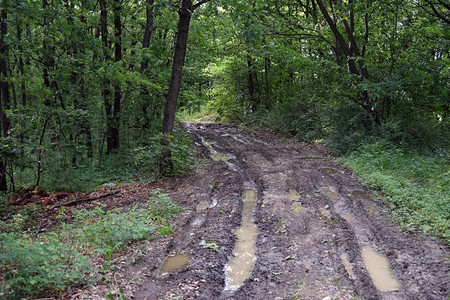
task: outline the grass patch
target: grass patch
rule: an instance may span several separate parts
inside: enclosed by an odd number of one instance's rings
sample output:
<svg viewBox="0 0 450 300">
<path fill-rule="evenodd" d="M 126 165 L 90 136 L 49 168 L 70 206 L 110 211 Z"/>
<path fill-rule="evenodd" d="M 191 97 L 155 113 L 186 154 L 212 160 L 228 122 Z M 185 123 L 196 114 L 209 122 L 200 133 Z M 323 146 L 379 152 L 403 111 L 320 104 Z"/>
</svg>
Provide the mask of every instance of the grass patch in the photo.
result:
<svg viewBox="0 0 450 300">
<path fill-rule="evenodd" d="M 447 243 L 450 242 L 450 168 L 448 155 L 443 156 L 433 155 L 424 155 L 397 147 L 387 142 L 381 141 L 376 143 L 363 146 L 358 150 L 338 159 L 339 162 L 356 171 L 366 184 L 373 188 L 381 189 L 386 195 L 385 199 L 389 202 L 393 211 L 394 219 L 398 221 L 403 230 L 419 230 L 444 239 Z"/>
<path fill-rule="evenodd" d="M 100 273 L 110 271 L 121 258 L 113 259 L 113 254 L 124 249 L 134 241 L 143 240 L 151 240 L 159 236 L 172 233 L 170 219 L 182 209 L 171 201 L 167 195 L 154 191 L 149 198 L 148 206 L 144 208 L 133 207 L 126 211 L 113 210 L 105 211 L 101 206 L 91 210 L 82 209 L 73 211 L 74 220 L 71 224 L 61 222 L 66 210 L 62 207 L 58 216 L 59 224 L 53 232 L 40 234 L 33 234 L 33 229 L 18 231 L 22 226 L 24 212 L 19 212 L 11 219 L 10 223 L 1 222 L 0 245 L 0 299 L 17 299 L 21 297 L 32 297 L 42 295 L 57 295 L 70 286 L 83 285 L 95 282 L 98 278 Z"/>
</svg>

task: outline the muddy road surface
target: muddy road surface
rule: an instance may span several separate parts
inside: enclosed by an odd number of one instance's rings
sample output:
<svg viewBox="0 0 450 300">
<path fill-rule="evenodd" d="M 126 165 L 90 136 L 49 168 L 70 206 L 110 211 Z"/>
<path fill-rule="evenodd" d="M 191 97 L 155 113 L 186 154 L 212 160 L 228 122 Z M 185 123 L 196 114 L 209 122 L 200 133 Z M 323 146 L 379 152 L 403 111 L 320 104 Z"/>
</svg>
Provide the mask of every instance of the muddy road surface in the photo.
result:
<svg viewBox="0 0 450 300">
<path fill-rule="evenodd" d="M 136 299 L 375 299 L 449 299 L 449 249 L 447 245 L 422 234 L 404 233 L 391 221 L 389 207 L 376 197 L 376 193 L 361 185 L 351 171 L 331 161 L 327 150 L 318 146 L 277 138 L 268 134 L 245 131 L 230 125 L 187 123 L 187 127 L 195 142 L 202 160 L 201 166 L 186 176 L 154 183 L 154 188 L 168 194 L 186 210 L 177 218 L 175 232 L 167 238 L 155 240 L 147 246 L 145 255 L 135 266 L 129 266 L 119 280 L 123 294 Z"/>
</svg>

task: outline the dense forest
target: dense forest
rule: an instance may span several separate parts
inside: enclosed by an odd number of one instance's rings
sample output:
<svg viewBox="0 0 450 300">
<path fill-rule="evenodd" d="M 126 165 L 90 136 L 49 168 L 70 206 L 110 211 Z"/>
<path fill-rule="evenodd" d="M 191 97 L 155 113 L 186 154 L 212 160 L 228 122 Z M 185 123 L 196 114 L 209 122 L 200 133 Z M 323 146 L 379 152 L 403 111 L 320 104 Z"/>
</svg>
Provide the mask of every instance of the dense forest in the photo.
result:
<svg viewBox="0 0 450 300">
<path fill-rule="evenodd" d="M 51 189 L 74 189 L 86 187 L 92 173 L 99 174 L 97 184 L 116 178 L 132 180 L 136 169 L 150 177 L 158 173 L 158 164 L 161 160 L 163 174 L 176 174 L 189 166 L 190 141 L 182 131 L 173 131 L 175 110 L 185 119 L 205 119 L 246 124 L 288 134 L 305 141 L 323 141 L 339 153 L 353 151 L 361 145 L 382 140 L 390 144 L 447 155 L 449 136 L 449 37 L 450 12 L 448 2 L 439 0 L 315 1 L 193 1 L 57 0 L 28 1 L 2 0 L 1 5 L 0 68 L 1 78 L 1 133 L 0 190 L 15 190 L 28 186 L 42 185 Z"/>
</svg>

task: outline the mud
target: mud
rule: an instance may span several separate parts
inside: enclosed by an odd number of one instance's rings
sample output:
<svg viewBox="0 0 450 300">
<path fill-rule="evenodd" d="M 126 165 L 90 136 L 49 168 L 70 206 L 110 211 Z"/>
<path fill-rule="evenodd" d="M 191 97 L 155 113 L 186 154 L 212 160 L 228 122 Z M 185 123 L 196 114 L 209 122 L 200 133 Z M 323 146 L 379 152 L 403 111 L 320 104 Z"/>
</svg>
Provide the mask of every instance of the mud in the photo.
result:
<svg viewBox="0 0 450 300">
<path fill-rule="evenodd" d="M 444 243 L 419 233 L 414 234 L 402 231 L 390 218 L 389 206 L 376 198 L 377 194 L 360 184 L 349 170 L 329 160 L 330 152 L 323 147 L 275 137 L 266 133 L 246 131 L 230 125 L 188 123 L 187 128 L 198 148 L 200 168 L 185 176 L 148 184 L 149 188 L 168 193 L 172 199 L 184 207 L 184 212 L 176 219 L 174 233 L 166 238 L 155 240 L 144 247 L 139 263 L 124 266 L 114 287 L 129 298 L 140 299 L 322 299 L 332 299 L 448 299 L 450 274 L 449 247 Z M 256 202 L 251 221 L 258 227 L 251 273 L 236 289 L 227 289 L 226 267 L 233 259 L 238 238 L 235 233 L 243 222 L 245 190 L 254 190 Z M 387 272 L 398 284 L 385 288 L 379 287 L 362 251 L 367 246 L 385 260 Z M 160 268 L 165 258 L 172 253 L 185 253 L 192 257 L 188 264 L 173 274 L 161 277 Z M 202 240 L 216 245 L 218 251 L 199 245 Z"/>
</svg>

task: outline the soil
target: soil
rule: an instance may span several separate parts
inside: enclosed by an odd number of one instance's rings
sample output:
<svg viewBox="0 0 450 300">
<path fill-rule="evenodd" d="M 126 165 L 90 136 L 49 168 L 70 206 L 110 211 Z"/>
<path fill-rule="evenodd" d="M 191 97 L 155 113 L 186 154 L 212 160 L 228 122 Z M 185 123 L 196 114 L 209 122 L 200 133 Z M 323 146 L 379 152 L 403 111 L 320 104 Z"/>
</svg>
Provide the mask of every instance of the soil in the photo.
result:
<svg viewBox="0 0 450 300">
<path fill-rule="evenodd" d="M 120 193 L 111 199 L 100 200 L 106 203 L 116 200 L 116 205 L 126 206 L 144 201 L 151 190 L 158 190 L 167 194 L 185 209 L 174 221 L 176 225 L 172 235 L 134 246 L 126 252 L 118 254 L 121 258 L 116 270 L 94 286 L 85 288 L 74 288 L 64 293 L 64 298 L 81 299 L 103 299 L 107 294 L 114 299 L 351 299 L 449 299 L 450 249 L 445 243 L 420 233 L 404 232 L 391 220 L 389 206 L 379 199 L 376 193 L 363 186 L 350 171 L 330 159 L 331 153 L 324 147 L 281 138 L 267 133 L 243 130 L 231 125 L 186 123 L 187 129 L 194 140 L 201 160 L 200 167 L 184 176 L 127 188 L 126 199 Z M 225 268 L 232 258 L 236 240 L 235 232 L 242 222 L 243 200 L 246 189 L 256 192 L 256 204 L 252 219 L 258 231 L 255 243 L 255 257 L 249 259 L 253 265 L 251 275 L 237 290 L 225 289 Z M 161 274 L 161 266 L 167 255 L 182 253 L 192 256 L 191 260 L 177 272 L 170 274 Z M 378 275 L 372 272 L 363 253 L 377 253 L 374 265 L 383 265 L 376 260 L 384 260 L 388 266 Z M 391 287 L 384 289 L 374 282 L 381 280 L 389 281 Z M 206 247 L 205 243 L 212 244 L 217 247 Z"/>
</svg>

